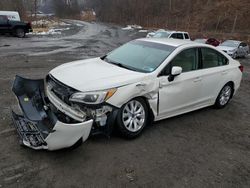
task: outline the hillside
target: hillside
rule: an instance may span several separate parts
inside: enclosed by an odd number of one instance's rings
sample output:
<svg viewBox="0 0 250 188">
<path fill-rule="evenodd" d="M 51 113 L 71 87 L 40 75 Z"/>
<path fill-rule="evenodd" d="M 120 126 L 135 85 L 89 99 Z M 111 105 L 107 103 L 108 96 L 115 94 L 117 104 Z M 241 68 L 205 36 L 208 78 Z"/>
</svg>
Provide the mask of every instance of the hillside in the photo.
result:
<svg viewBox="0 0 250 188">
<path fill-rule="evenodd" d="M 250 0 L 142 0 L 111 0 L 107 1 L 99 0 L 87 0 L 86 5 L 96 10 L 99 20 L 107 22 L 112 22 L 120 24 L 139 24 L 145 27 L 152 27 L 172 29 L 193 31 L 195 32 L 231 33 L 241 33 L 248 39 L 245 35 L 250 34 Z"/>
</svg>

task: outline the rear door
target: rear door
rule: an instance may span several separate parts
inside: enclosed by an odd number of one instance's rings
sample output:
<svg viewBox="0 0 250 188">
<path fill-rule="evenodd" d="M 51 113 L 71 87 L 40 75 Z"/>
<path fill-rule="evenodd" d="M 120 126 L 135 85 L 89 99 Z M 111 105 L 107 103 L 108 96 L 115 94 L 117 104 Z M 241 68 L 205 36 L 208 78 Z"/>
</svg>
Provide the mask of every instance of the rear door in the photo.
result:
<svg viewBox="0 0 250 188">
<path fill-rule="evenodd" d="M 230 68 L 228 65 L 229 60 L 223 55 L 215 50 L 211 48 L 204 47 L 200 49 L 202 66 L 201 64 L 202 70 L 202 88 L 201 90 L 202 100 L 204 104 L 210 103 L 209 104 L 213 103 L 217 96 L 219 92 L 227 81 L 229 76 Z"/>
</svg>

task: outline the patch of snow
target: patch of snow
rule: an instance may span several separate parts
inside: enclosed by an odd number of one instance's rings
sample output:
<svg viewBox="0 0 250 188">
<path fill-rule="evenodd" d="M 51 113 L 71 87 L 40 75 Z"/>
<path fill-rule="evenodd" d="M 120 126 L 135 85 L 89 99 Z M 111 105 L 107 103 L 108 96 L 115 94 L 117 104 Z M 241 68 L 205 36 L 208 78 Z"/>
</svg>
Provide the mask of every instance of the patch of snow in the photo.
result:
<svg viewBox="0 0 250 188">
<path fill-rule="evenodd" d="M 149 31 L 147 30 L 140 30 L 137 32 L 143 33 L 147 33 Z"/>
<path fill-rule="evenodd" d="M 121 29 L 124 30 L 128 30 L 141 29 L 139 30 L 143 29 L 142 26 L 136 25 L 127 25 L 127 27 Z"/>
<path fill-rule="evenodd" d="M 131 25 L 132 28 L 137 29 L 143 29 L 142 26 L 136 25 Z"/>
<path fill-rule="evenodd" d="M 121 29 L 124 30 L 133 30 L 135 29 L 130 26 L 128 26 L 124 28 Z"/>
<path fill-rule="evenodd" d="M 83 27 L 85 25 L 77 23 L 76 26 L 81 27 Z"/>
<path fill-rule="evenodd" d="M 39 32 L 33 32 L 28 34 L 31 35 L 37 35 L 41 36 L 48 35 L 61 35 L 62 33 L 60 29 L 59 31 L 56 29 L 50 29 L 50 30 L 46 32 L 47 31 Z"/>
<path fill-rule="evenodd" d="M 59 22 L 59 24 L 57 25 L 64 26 L 70 26 L 71 24 L 63 22 Z"/>
<path fill-rule="evenodd" d="M 50 20 L 42 19 L 40 20 L 34 21 L 33 20 L 32 25 L 37 26 L 43 26 L 41 25 L 46 26 L 50 25 L 57 26 L 55 25 L 59 26 L 57 25 L 62 26 L 68 26 L 72 25 L 61 21 L 56 22 L 58 21 Z"/>
<path fill-rule="evenodd" d="M 53 28 L 53 29 L 55 32 L 64 31 L 70 30 L 70 28 L 68 27 L 66 28 L 62 28 L 58 29 L 60 28 L 57 29 Z"/>
</svg>

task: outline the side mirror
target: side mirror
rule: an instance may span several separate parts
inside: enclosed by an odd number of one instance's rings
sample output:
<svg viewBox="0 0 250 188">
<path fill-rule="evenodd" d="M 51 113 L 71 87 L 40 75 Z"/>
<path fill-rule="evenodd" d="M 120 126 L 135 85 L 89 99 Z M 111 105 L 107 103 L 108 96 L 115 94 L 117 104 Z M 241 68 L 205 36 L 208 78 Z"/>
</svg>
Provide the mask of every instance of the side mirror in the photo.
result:
<svg viewBox="0 0 250 188">
<path fill-rule="evenodd" d="M 182 68 L 178 66 L 174 66 L 173 68 L 172 66 L 171 73 L 168 78 L 168 81 L 171 82 L 175 79 L 174 78 L 182 73 Z"/>
</svg>

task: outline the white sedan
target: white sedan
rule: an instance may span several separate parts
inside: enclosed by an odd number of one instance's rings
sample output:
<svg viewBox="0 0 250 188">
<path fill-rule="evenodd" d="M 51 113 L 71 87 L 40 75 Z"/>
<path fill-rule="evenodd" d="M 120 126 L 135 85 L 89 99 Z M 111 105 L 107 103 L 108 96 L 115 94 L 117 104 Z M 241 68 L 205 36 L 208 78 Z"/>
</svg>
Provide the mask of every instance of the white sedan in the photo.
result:
<svg viewBox="0 0 250 188">
<path fill-rule="evenodd" d="M 117 128 L 123 137 L 134 138 L 141 134 L 146 125 L 153 122 L 213 105 L 220 109 L 227 105 L 240 86 L 243 68 L 238 61 L 233 60 L 229 55 L 209 45 L 201 44 L 189 41 L 170 39 L 136 39 L 116 49 L 103 57 L 78 61 L 64 64 L 52 70 L 44 80 L 30 80 L 17 76 L 13 85 L 13 91 L 17 97 L 24 115 L 18 115 L 13 112 L 13 120 L 21 139 L 21 143 L 34 149 L 42 149 L 55 150 L 72 146 L 77 143 L 84 141 L 91 135 L 103 133 L 109 136 L 113 128 Z"/>
<path fill-rule="evenodd" d="M 218 46 L 217 48 L 223 51 L 229 55 L 233 58 L 236 59 L 238 57 L 246 57 L 249 53 L 249 48 L 248 44 L 240 41 L 231 40 L 227 40 L 225 41 Z"/>
</svg>

